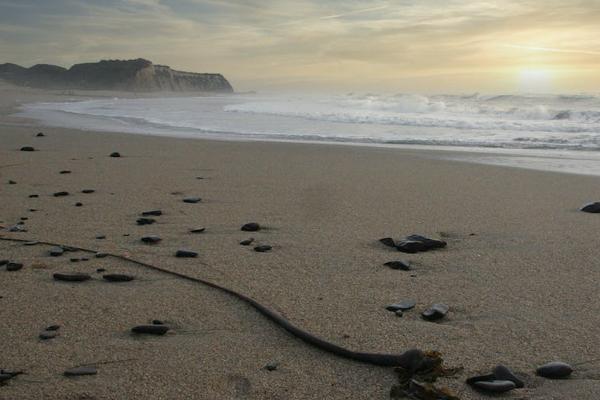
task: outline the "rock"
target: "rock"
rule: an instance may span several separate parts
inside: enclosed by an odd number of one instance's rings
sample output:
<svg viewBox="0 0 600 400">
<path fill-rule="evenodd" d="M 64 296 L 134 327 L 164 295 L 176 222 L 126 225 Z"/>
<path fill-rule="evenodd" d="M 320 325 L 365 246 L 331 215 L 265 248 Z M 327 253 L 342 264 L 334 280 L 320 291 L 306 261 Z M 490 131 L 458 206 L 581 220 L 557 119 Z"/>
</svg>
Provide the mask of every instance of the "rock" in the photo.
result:
<svg viewBox="0 0 600 400">
<path fill-rule="evenodd" d="M 594 203 L 589 203 L 583 206 L 580 210 L 581 211 L 589 213 L 600 213 L 600 202 L 592 202 Z"/>
<path fill-rule="evenodd" d="M 74 273 L 70 274 L 62 273 L 55 273 L 54 272 L 53 277 L 55 280 L 71 282 L 82 282 L 91 279 L 91 276 L 87 274 L 81 273 Z"/>
<path fill-rule="evenodd" d="M 56 257 L 60 256 L 64 254 L 64 249 L 61 247 L 54 247 L 49 250 L 50 257 L 51 256 Z"/>
<path fill-rule="evenodd" d="M 22 147 L 21 147 L 20 151 L 27 152 L 32 152 L 36 150 L 31 146 L 24 146 Z"/>
<path fill-rule="evenodd" d="M 243 240 L 238 244 L 245 246 L 247 246 L 253 243 L 254 242 L 254 238 L 251 238 Z"/>
<path fill-rule="evenodd" d="M 81 260 L 78 258 L 70 258 L 70 262 L 78 262 Z"/>
<path fill-rule="evenodd" d="M 167 326 L 163 325 L 158 325 L 152 324 L 154 325 L 143 325 L 137 326 L 131 329 L 132 332 L 138 334 L 143 334 L 162 335 L 166 334 L 169 329 Z"/>
<path fill-rule="evenodd" d="M 255 247 L 254 246 L 254 251 L 259 252 L 267 252 L 271 250 L 272 250 L 272 246 L 268 245 L 260 245 Z"/>
<path fill-rule="evenodd" d="M 278 364 L 274 362 L 273 362 L 266 364 L 264 367 L 265 370 L 269 371 L 273 371 L 277 370 L 278 366 Z"/>
<path fill-rule="evenodd" d="M 501 381 L 510 381 L 514 383 L 517 388 L 524 388 L 524 383 L 522 380 L 515 376 L 513 372 L 507 367 L 503 365 L 498 365 L 493 369 L 493 374 L 496 380 Z"/>
<path fill-rule="evenodd" d="M 134 276 L 123 274 L 105 274 L 107 275 L 103 275 L 103 280 L 104 279 L 109 282 L 128 282 L 134 280 L 135 278 Z"/>
<path fill-rule="evenodd" d="M 444 248 L 448 244 L 444 241 L 428 238 L 424 236 L 416 234 L 411 235 L 407 236 L 405 240 L 412 241 L 418 241 L 423 243 L 426 248 L 426 250 Z"/>
<path fill-rule="evenodd" d="M 379 239 L 379 242 L 389 247 L 396 247 L 396 244 L 393 238 L 387 237 L 385 238 Z"/>
<path fill-rule="evenodd" d="M 137 222 L 138 225 L 148 225 L 152 224 L 157 221 L 156 220 L 151 218 L 138 218 L 136 222 Z"/>
<path fill-rule="evenodd" d="M 53 325 L 49 326 L 44 330 L 49 331 L 56 331 L 60 329 L 60 326 L 58 325 Z"/>
<path fill-rule="evenodd" d="M 423 251 L 427 250 L 426 249 L 426 247 L 422 242 L 418 241 L 402 240 L 398 242 L 396 246 L 397 250 L 402 252 L 409 253 L 415 253 Z"/>
<path fill-rule="evenodd" d="M 52 339 L 58 336 L 58 332 L 56 330 L 52 331 L 44 330 L 46 331 L 42 331 L 39 335 L 39 338 L 42 340 L 47 340 Z"/>
<path fill-rule="evenodd" d="M 23 264 L 21 263 L 14 262 L 10 262 L 6 264 L 6 270 L 10 272 L 13 272 L 21 270 L 23 268 Z"/>
<path fill-rule="evenodd" d="M 17 182 L 13 180 L 9 180 L 8 183 L 9 184 L 13 185 L 17 183 Z"/>
<path fill-rule="evenodd" d="M 438 303 L 439 304 L 434 304 L 428 309 L 422 312 L 422 316 L 424 320 L 431 321 L 435 321 L 444 318 L 450 309 L 447 305 Z"/>
<path fill-rule="evenodd" d="M 146 236 L 143 236 L 141 239 L 142 242 L 148 244 L 154 244 L 158 243 L 162 240 L 159 236 L 155 235 L 150 235 Z"/>
<path fill-rule="evenodd" d="M 573 368 L 569 364 L 559 361 L 555 361 L 543 365 L 537 368 L 536 372 L 539 376 L 551 379 L 556 379 L 567 378 L 573 372 Z"/>
<path fill-rule="evenodd" d="M 185 203 L 189 203 L 193 204 L 197 203 L 201 201 L 201 198 L 199 197 L 187 197 L 183 199 L 184 204 Z"/>
<path fill-rule="evenodd" d="M 192 233 L 201 233 L 205 231 L 205 228 L 203 227 L 199 228 L 195 228 L 190 230 L 189 232 Z"/>
<path fill-rule="evenodd" d="M 415 307 L 417 303 L 413 300 L 406 300 L 398 303 L 391 304 L 387 306 L 386 305 L 386 310 L 390 311 L 395 312 L 399 310 L 404 311 L 409 310 Z"/>
<path fill-rule="evenodd" d="M 82 193 L 86 194 L 90 194 L 95 192 L 95 190 L 93 189 L 86 189 L 82 190 Z"/>
<path fill-rule="evenodd" d="M 153 320 L 152 323 L 154 325 L 163 325 L 164 323 L 160 320 Z"/>
<path fill-rule="evenodd" d="M 95 254 L 95 257 L 98 258 L 104 258 L 108 256 L 108 253 L 99 252 Z"/>
<path fill-rule="evenodd" d="M 76 207 L 80 207 L 84 205 L 82 204 L 84 203 L 79 202 L 75 203 L 75 205 Z"/>
<path fill-rule="evenodd" d="M 101 240 L 106 239 L 106 236 L 104 235 L 99 235 L 95 237 L 96 239 Z"/>
<path fill-rule="evenodd" d="M 402 261 L 391 261 L 384 263 L 384 265 L 390 267 L 391 269 L 409 271 L 411 268 L 409 264 L 409 263 Z"/>
<path fill-rule="evenodd" d="M 107 270 L 103 268 L 100 268 L 96 269 L 97 274 L 98 273 L 101 273 L 106 271 Z"/>
<path fill-rule="evenodd" d="M 517 388 L 514 382 L 506 380 L 492 380 L 490 381 L 477 381 L 473 383 L 473 386 L 481 390 L 489 392 L 498 393 L 503 393 L 511 390 Z"/>
<path fill-rule="evenodd" d="M 64 371 L 64 375 L 69 377 L 80 376 L 91 375 L 95 375 L 97 374 L 97 370 L 95 367 L 91 366 L 79 366 L 81 367 L 76 367 L 68 369 L 69 370 Z"/>
<path fill-rule="evenodd" d="M 69 192 L 65 191 L 59 191 L 61 192 L 57 192 L 52 195 L 55 197 L 61 197 L 68 196 L 69 194 Z"/>
<path fill-rule="evenodd" d="M 36 134 L 36 137 L 45 137 L 45 134 L 42 132 L 40 132 Z"/>
<path fill-rule="evenodd" d="M 162 211 L 160 210 L 152 210 L 148 211 L 145 211 L 140 214 L 143 216 L 160 216 L 162 215 Z"/>
<path fill-rule="evenodd" d="M 32 198 L 37 198 L 40 196 L 36 194 L 32 194 L 27 197 Z"/>
<path fill-rule="evenodd" d="M 193 251 L 185 250 L 178 250 L 175 254 L 176 257 L 181 258 L 194 258 L 198 256 L 198 253 Z"/>
<path fill-rule="evenodd" d="M 110 154 L 110 157 L 117 158 L 121 157 L 121 154 L 118 152 L 114 152 Z"/>
<path fill-rule="evenodd" d="M 63 170 L 58 173 L 60 174 L 69 174 L 72 172 L 69 170 Z"/>
<path fill-rule="evenodd" d="M 262 228 L 260 226 L 258 223 L 252 222 L 251 223 L 247 223 L 245 224 L 241 227 L 241 231 L 253 232 L 258 231 Z"/>
<path fill-rule="evenodd" d="M 27 210 L 30 212 L 35 212 L 38 210 L 36 209 L 32 209 L 34 208 Z"/>
</svg>

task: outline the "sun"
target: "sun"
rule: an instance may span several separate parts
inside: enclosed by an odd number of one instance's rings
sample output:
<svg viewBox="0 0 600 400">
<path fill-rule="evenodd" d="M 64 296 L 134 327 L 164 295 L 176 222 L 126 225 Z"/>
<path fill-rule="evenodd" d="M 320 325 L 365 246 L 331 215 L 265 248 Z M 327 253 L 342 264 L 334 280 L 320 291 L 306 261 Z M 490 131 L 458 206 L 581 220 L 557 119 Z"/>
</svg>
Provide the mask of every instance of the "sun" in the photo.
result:
<svg viewBox="0 0 600 400">
<path fill-rule="evenodd" d="M 536 93 L 548 93 L 552 88 L 553 72 L 547 69 L 535 68 L 524 68 L 519 70 L 518 77 L 519 75 L 519 89 L 524 92 Z"/>
</svg>

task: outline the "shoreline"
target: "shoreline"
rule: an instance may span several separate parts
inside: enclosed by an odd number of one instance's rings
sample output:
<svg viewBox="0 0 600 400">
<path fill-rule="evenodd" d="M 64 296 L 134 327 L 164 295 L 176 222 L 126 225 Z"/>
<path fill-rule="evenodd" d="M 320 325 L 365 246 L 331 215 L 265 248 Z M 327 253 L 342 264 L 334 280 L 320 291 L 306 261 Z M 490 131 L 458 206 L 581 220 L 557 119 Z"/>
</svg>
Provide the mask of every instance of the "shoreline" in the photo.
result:
<svg viewBox="0 0 600 400">
<path fill-rule="evenodd" d="M 535 366 L 558 359 L 574 364 L 600 357 L 595 341 L 600 334 L 596 237 L 600 219 L 577 210 L 585 203 L 598 200 L 598 177 L 456 162 L 430 157 L 423 151 L 305 144 L 195 140 L 53 128 L 28 123 L 20 126 L 0 124 L 0 180 L 3 202 L 0 225 L 9 226 L 23 219 L 27 233 L 0 232 L 3 236 L 50 241 L 122 254 L 175 271 L 215 282 L 255 298 L 309 332 L 356 351 L 399 353 L 412 347 L 440 351 L 448 366 L 465 368 L 459 375 L 439 380 L 464 400 L 488 398 L 464 385 L 465 378 L 486 372 L 500 362 L 514 369 L 526 381 L 526 389 L 514 390 L 512 397 L 531 399 L 596 399 L 598 362 L 578 366 L 571 380 L 551 381 L 535 376 Z M 77 254 L 49 258 L 47 248 L 0 244 L 0 257 L 23 262 L 22 271 L 0 271 L 6 284 L 0 290 L 3 320 L 11 321 L 0 328 L 3 369 L 25 369 L 28 374 L 0 387 L 0 399 L 73 398 L 126 398 L 270 399 L 277 398 L 386 399 L 397 380 L 392 370 L 340 359 L 305 345 L 239 302 L 209 288 L 200 288 L 113 260 L 68 261 Z M 380 245 L 377 240 L 388 235 L 398 239 L 415 232 L 448 241 L 447 248 L 420 254 L 403 254 Z M 154 319 L 166 320 L 173 332 L 158 338 L 134 338 L 129 328 Z M 113 364 L 98 364 L 98 376 L 67 379 L 60 374 L 73 365 L 122 360 Z M 419 313 L 437 301 L 450 305 L 449 317 L 438 323 L 423 321 Z M 95 278 L 80 285 L 53 282 L 52 272 L 88 272 Z M 135 282 L 114 285 L 103 282 L 95 269 L 136 275 Z M 413 298 L 417 307 L 400 318 L 384 309 L 387 304 Z M 162 209 L 163 213 L 152 226 L 138 226 L 135 222 L 143 210 Z M 61 324 L 60 336 L 47 343 L 36 338 L 41 329 L 52 324 Z M 260 254 L 238 243 L 250 236 L 274 249 Z M 382 264 L 392 260 L 409 260 L 413 271 L 392 270 Z M 268 229 L 253 233 L 239 231 L 241 224 L 256 220 Z M 175 259 L 174 251 L 184 248 L 200 252 L 198 259 Z M 153 234 L 163 238 L 157 246 L 140 243 L 140 237 Z M 183 197 L 201 196 L 200 204 L 186 204 Z M 202 234 L 190 234 L 190 228 L 206 227 Z M 35 146 L 36 152 L 18 151 L 24 145 Z M 263 369 L 269 363 L 279 364 L 275 372 Z M 69 191 L 69 196 L 53 197 L 57 191 Z M 108 157 L 114 150 L 122 153 L 120 158 Z M 17 122 L 3 115 L 0 121 Z M 47 136 L 34 137 L 41 129 Z"/>
</svg>

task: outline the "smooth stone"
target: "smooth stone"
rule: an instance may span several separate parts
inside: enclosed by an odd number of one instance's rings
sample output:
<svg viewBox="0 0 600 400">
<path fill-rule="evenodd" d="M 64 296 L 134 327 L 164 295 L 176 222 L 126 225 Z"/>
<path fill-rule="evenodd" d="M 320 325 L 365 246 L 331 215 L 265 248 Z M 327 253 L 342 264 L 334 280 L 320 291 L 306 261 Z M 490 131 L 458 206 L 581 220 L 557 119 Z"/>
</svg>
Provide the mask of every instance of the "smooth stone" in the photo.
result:
<svg viewBox="0 0 600 400">
<path fill-rule="evenodd" d="M 387 306 L 386 305 L 386 310 L 395 312 L 396 311 L 400 310 L 405 311 L 409 310 L 415 307 L 417 303 L 413 300 L 406 300 L 398 303 L 391 304 Z"/>
<path fill-rule="evenodd" d="M 10 262 L 6 264 L 6 270 L 10 272 L 13 272 L 21 270 L 23 268 L 23 264 L 21 263 L 14 262 Z"/>
<path fill-rule="evenodd" d="M 155 235 L 150 235 L 146 236 L 143 236 L 141 239 L 142 242 L 148 244 L 154 244 L 158 243 L 162 240 L 159 236 Z"/>
<path fill-rule="evenodd" d="M 97 374 L 97 370 L 95 367 L 91 366 L 81 366 L 79 367 L 75 367 L 64 371 L 64 375 L 69 377 L 76 376 L 95 375 Z"/>
<path fill-rule="evenodd" d="M 27 211 L 31 212 L 35 212 L 38 210 L 36 209 L 30 209 Z"/>
<path fill-rule="evenodd" d="M 135 222 L 139 225 L 148 225 L 152 224 L 157 221 L 156 220 L 151 218 L 140 218 Z"/>
<path fill-rule="evenodd" d="M 39 198 L 39 195 L 35 194 L 32 194 L 27 197 L 31 198 Z"/>
<path fill-rule="evenodd" d="M 42 132 L 40 132 L 36 134 L 36 137 L 43 137 L 46 135 Z"/>
<path fill-rule="evenodd" d="M 393 238 L 387 237 L 385 238 L 379 239 L 379 242 L 389 247 L 396 247 L 396 243 Z"/>
<path fill-rule="evenodd" d="M 422 242 L 425 246 L 427 250 L 434 249 L 442 248 L 446 247 L 447 243 L 444 241 L 433 239 L 421 235 L 415 234 L 413 234 L 406 237 L 405 240 L 412 241 L 417 241 Z"/>
<path fill-rule="evenodd" d="M 181 258 L 193 258 L 198 256 L 198 253 L 196 252 L 191 251 L 187 250 L 178 250 L 175 254 L 176 257 Z"/>
<path fill-rule="evenodd" d="M 56 331 L 60 329 L 60 325 L 52 325 L 50 326 L 49 326 L 44 330 L 49 331 Z"/>
<path fill-rule="evenodd" d="M 138 334 L 147 334 L 160 335 L 164 335 L 169 329 L 167 326 L 163 325 L 158 325 L 154 324 L 152 325 L 143 325 L 137 326 L 131 329 L 132 332 Z"/>
<path fill-rule="evenodd" d="M 264 367 L 265 370 L 269 371 L 273 371 L 277 370 L 278 366 L 278 364 L 274 362 L 273 362 L 266 364 Z"/>
<path fill-rule="evenodd" d="M 272 250 L 272 246 L 268 245 L 260 245 L 255 247 L 254 246 L 254 251 L 259 252 L 267 252 L 271 250 Z"/>
<path fill-rule="evenodd" d="M 536 371 L 537 375 L 547 378 L 554 379 L 559 379 L 569 377 L 573 371 L 573 368 L 569 364 L 558 361 L 554 361 L 556 362 L 551 362 L 538 367 Z"/>
<path fill-rule="evenodd" d="M 391 269 L 408 271 L 412 268 L 410 266 L 407 262 L 401 261 L 392 261 L 384 263 L 384 265 L 390 267 Z"/>
<path fill-rule="evenodd" d="M 72 172 L 69 170 L 63 170 L 58 173 L 60 174 L 69 174 Z"/>
<path fill-rule="evenodd" d="M 473 386 L 481 390 L 497 393 L 503 393 L 511 390 L 516 388 L 515 383 L 509 380 L 492 380 L 490 381 L 477 381 L 473 383 Z"/>
<path fill-rule="evenodd" d="M 409 253 L 415 253 L 419 252 L 424 251 L 427 249 L 425 245 L 420 241 L 404 240 L 400 240 L 396 245 L 397 250 L 402 252 Z"/>
<path fill-rule="evenodd" d="M 75 203 L 75 205 L 76 207 L 80 207 L 84 205 L 82 204 L 84 203 L 79 202 Z"/>
<path fill-rule="evenodd" d="M 63 255 L 65 251 L 62 247 L 54 247 L 49 250 L 49 252 L 50 256 L 57 257 Z"/>
<path fill-rule="evenodd" d="M 98 258 L 106 258 L 108 255 L 108 253 L 99 252 L 95 254 L 95 257 Z"/>
<path fill-rule="evenodd" d="M 188 198 L 184 198 L 183 201 L 185 203 L 189 203 L 193 204 L 198 203 L 202 200 L 201 199 L 200 197 L 186 197 Z"/>
<path fill-rule="evenodd" d="M 46 331 L 42 331 L 39 335 L 39 338 L 42 340 L 47 340 L 52 339 L 58 336 L 58 332 L 56 331 L 50 331 L 44 330 Z"/>
<path fill-rule="evenodd" d="M 205 229 L 203 226 L 202 228 L 198 228 L 192 229 L 188 232 L 192 233 L 201 233 L 205 231 Z"/>
<path fill-rule="evenodd" d="M 24 151 L 29 152 L 35 151 L 34 147 L 30 146 L 25 146 L 21 147 L 20 151 Z"/>
<path fill-rule="evenodd" d="M 59 191 L 61 192 L 57 192 L 52 195 L 55 197 L 61 197 L 68 196 L 69 194 L 68 192 L 64 191 Z"/>
<path fill-rule="evenodd" d="M 254 238 L 249 238 L 244 240 L 239 243 L 240 245 L 247 246 L 253 243 L 254 242 Z"/>
<path fill-rule="evenodd" d="M 441 319 L 445 317 L 449 310 L 449 308 L 447 305 L 438 303 L 439 304 L 434 304 L 428 309 L 422 312 L 422 316 L 425 320 L 429 321 L 433 321 Z"/>
<path fill-rule="evenodd" d="M 600 213 L 600 202 L 592 202 L 594 203 L 589 203 L 583 206 L 580 210 L 581 211 L 589 213 Z"/>
<path fill-rule="evenodd" d="M 106 239 L 106 236 L 104 235 L 99 235 L 95 237 L 96 239 L 101 240 Z"/>
<path fill-rule="evenodd" d="M 82 282 L 91 279 L 91 276 L 87 274 L 81 273 L 66 274 L 62 273 L 55 273 L 54 272 L 53 277 L 55 280 L 71 282 Z"/>
<path fill-rule="evenodd" d="M 162 211 L 160 210 L 152 210 L 148 211 L 145 211 L 140 214 L 143 216 L 158 216 L 162 215 Z"/>
<path fill-rule="evenodd" d="M 259 224 L 254 222 L 244 224 L 241 228 L 241 232 L 242 231 L 252 232 L 259 231 L 261 228 Z"/>
<path fill-rule="evenodd" d="M 95 190 L 91 189 L 86 189 L 82 190 L 82 193 L 86 194 L 90 194 L 95 192 Z"/>
<path fill-rule="evenodd" d="M 110 154 L 110 157 L 116 158 L 121 157 L 120 153 L 118 152 L 114 152 Z"/>
<path fill-rule="evenodd" d="M 109 282 L 128 282 L 134 280 L 135 278 L 134 276 L 123 274 L 105 274 L 107 275 L 103 275 L 103 280 L 104 279 Z"/>
<path fill-rule="evenodd" d="M 524 388 L 524 383 L 522 380 L 515 376 L 513 372 L 507 367 L 503 365 L 499 365 L 494 368 L 493 373 L 496 379 L 502 381 L 512 381 L 517 388 Z"/>
</svg>

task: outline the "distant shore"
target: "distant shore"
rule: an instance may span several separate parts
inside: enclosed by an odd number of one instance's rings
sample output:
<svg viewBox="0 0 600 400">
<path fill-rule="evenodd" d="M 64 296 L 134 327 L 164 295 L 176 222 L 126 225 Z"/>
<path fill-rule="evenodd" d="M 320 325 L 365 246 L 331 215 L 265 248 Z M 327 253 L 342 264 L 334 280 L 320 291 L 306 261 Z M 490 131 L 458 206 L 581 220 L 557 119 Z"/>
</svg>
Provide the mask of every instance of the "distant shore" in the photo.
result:
<svg viewBox="0 0 600 400">
<path fill-rule="evenodd" d="M 600 358 L 597 339 L 600 335 L 598 246 L 596 240 L 600 217 L 577 210 L 584 203 L 600 200 L 600 177 L 557 173 L 444 160 L 433 150 L 270 142 L 196 140 L 50 127 L 11 115 L 19 103 L 62 99 L 61 93 L 0 88 L 0 225 L 7 228 L 21 221 L 27 232 L 0 231 L 0 236 L 68 244 L 121 254 L 233 288 L 268 305 L 305 330 L 354 350 L 398 353 L 411 348 L 440 351 L 447 365 L 464 369 L 455 376 L 441 379 L 435 385 L 447 386 L 463 400 L 489 398 L 465 386 L 465 378 L 484 373 L 502 362 L 525 379 L 526 389 L 515 389 L 510 397 L 532 399 L 597 399 L 599 362 L 578 365 L 571 379 L 552 381 L 535 376 L 535 366 L 558 359 L 574 364 Z M 104 259 L 70 262 L 83 254 L 49 257 L 49 247 L 0 242 L 0 258 L 23 262 L 20 272 L 1 270 L 0 368 L 26 371 L 0 388 L 0 399 L 147 399 L 186 398 L 209 399 L 386 399 L 397 380 L 393 370 L 352 362 L 307 346 L 235 299 L 213 289 L 200 287 L 116 260 Z M 379 244 L 382 237 L 400 238 L 414 232 L 448 241 L 446 249 L 406 255 Z M 162 337 L 139 338 L 129 334 L 132 326 L 163 320 L 172 330 Z M 445 303 L 451 308 L 446 318 L 436 323 L 423 320 L 419 314 L 433 303 Z M 62 376 L 65 369 L 84 364 L 96 364 L 99 374 L 75 379 Z M 87 272 L 94 279 L 78 284 L 55 282 L 52 273 Z M 135 275 L 133 282 L 113 284 L 102 281 L 98 269 Z M 399 318 L 384 307 L 406 299 L 416 300 L 416 307 Z M 152 225 L 136 225 L 141 211 L 163 210 Z M 60 325 L 59 336 L 45 342 L 37 337 L 45 326 Z M 262 254 L 238 243 L 248 237 L 273 249 Z M 412 271 L 393 270 L 382 264 L 396 259 L 411 262 Z M 258 222 L 267 228 L 258 232 L 241 232 L 242 223 Z M 199 252 L 198 258 L 185 259 L 173 257 L 180 248 Z M 159 235 L 162 241 L 152 246 L 139 241 L 144 235 Z M 183 197 L 202 197 L 198 204 L 183 203 Z M 61 198 L 52 195 L 62 190 L 70 194 Z M 203 233 L 189 233 L 194 228 L 206 228 Z M 37 151 L 18 151 L 29 145 Z"/>
</svg>

